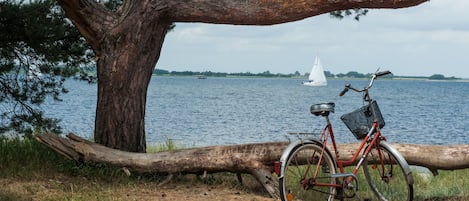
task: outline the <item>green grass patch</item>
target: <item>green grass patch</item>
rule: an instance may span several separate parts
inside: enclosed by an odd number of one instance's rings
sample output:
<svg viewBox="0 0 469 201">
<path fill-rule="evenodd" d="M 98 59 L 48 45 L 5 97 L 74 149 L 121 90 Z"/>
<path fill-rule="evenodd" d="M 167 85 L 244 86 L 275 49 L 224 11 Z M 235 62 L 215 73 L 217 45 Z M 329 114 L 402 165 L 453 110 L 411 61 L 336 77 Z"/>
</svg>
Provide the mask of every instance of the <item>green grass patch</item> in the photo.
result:
<svg viewBox="0 0 469 201">
<path fill-rule="evenodd" d="M 438 176 L 433 176 L 430 172 L 415 170 L 413 171 L 414 181 L 415 181 L 414 188 L 415 191 L 414 196 L 416 200 L 424 200 L 437 197 L 445 198 L 458 197 L 463 198 L 460 200 L 469 200 L 469 169 L 461 169 L 463 170 L 445 171 L 440 170 Z"/>
<path fill-rule="evenodd" d="M 173 150 L 185 148 L 185 147 L 174 142 L 174 140 L 169 138 L 165 138 L 167 139 L 162 143 L 158 143 L 153 145 L 147 146 L 147 150 L 146 148 L 147 153 L 153 153 L 165 151 L 171 151 Z"/>
<path fill-rule="evenodd" d="M 42 173 L 50 171 L 58 171 L 70 169 L 71 162 L 66 160 L 53 151 L 43 145 L 39 144 L 36 140 L 31 139 L 9 138 L 2 138 L 0 140 L 0 176 L 10 176 L 14 175 L 18 176 L 23 175 L 27 176 L 34 173 Z"/>
<path fill-rule="evenodd" d="M 433 176 L 431 172 L 424 168 L 413 168 L 413 173 L 414 183 L 413 187 L 414 193 L 414 201 L 469 201 L 469 169 L 451 170 L 439 170 L 437 176 Z M 362 198 L 369 198 L 373 200 L 375 197 L 364 175 L 363 170 L 360 170 L 357 175 L 359 187 L 358 196 Z M 344 172 L 351 172 L 353 168 L 351 167 L 347 167 Z M 403 185 L 407 185 L 404 182 Z"/>
</svg>

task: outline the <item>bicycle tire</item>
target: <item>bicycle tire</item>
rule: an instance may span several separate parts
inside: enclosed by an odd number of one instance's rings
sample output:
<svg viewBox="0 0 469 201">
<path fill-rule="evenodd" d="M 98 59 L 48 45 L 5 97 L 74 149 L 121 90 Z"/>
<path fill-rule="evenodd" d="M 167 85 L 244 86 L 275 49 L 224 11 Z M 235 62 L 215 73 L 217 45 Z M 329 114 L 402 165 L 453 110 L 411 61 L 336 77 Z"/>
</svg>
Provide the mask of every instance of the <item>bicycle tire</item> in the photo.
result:
<svg viewBox="0 0 469 201">
<path fill-rule="evenodd" d="M 295 200 L 326 200 L 333 201 L 336 191 L 335 187 L 317 186 L 312 185 L 312 183 L 306 184 L 304 183 L 313 181 L 305 178 L 312 178 L 312 176 L 318 167 L 318 176 L 315 181 L 318 182 L 332 184 L 336 184 L 336 179 L 331 177 L 331 175 L 336 173 L 336 164 L 330 153 L 326 148 L 323 154 L 322 160 L 319 160 L 323 147 L 321 143 L 314 141 L 309 141 L 298 145 L 292 149 L 286 161 L 286 165 L 281 174 L 283 176 L 279 178 L 279 184 L 281 199 L 284 201 L 291 201 L 288 194 L 291 193 Z"/>
<path fill-rule="evenodd" d="M 413 201 L 413 181 L 410 169 L 404 158 L 394 149 L 387 144 L 388 143 L 381 142 L 379 146 L 374 146 L 364 162 L 363 168 L 366 179 L 374 193 L 380 201 Z M 382 156 L 382 162 L 378 159 Z"/>
</svg>

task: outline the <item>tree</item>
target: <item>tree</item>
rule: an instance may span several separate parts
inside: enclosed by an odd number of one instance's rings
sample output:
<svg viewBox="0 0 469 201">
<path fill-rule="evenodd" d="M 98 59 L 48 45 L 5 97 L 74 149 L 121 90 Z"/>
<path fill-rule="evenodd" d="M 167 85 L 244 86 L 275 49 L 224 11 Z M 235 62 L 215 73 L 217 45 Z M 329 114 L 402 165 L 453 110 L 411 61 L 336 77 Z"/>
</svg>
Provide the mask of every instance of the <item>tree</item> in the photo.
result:
<svg viewBox="0 0 469 201">
<path fill-rule="evenodd" d="M 21 1 L 7 0 L 0 3 L 0 101 L 2 105 L 0 117 L 0 134 L 14 129 L 19 133 L 31 134 L 34 128 L 39 131 L 60 132 L 59 120 L 45 117 L 39 107 L 47 97 L 56 100 L 60 100 L 60 94 L 68 92 L 63 85 L 65 78 L 80 74 L 85 75 L 84 67 L 92 64 L 93 56 L 84 39 L 65 16 L 55 0 L 35 1 L 26 4 Z"/>
<path fill-rule="evenodd" d="M 58 0 L 66 14 L 91 46 L 96 56 L 98 83 L 98 97 L 95 127 L 95 140 L 99 143 L 112 148 L 136 152 L 144 152 L 146 147 L 145 136 L 145 109 L 147 89 L 154 67 L 158 61 L 166 33 L 173 22 L 197 22 L 221 24 L 252 25 L 269 25 L 290 22 L 333 11 L 360 8 L 399 8 L 417 5 L 428 0 L 392 0 L 372 1 L 366 0 L 344 1 L 310 0 L 281 0 L 259 1 L 217 0 L 200 0 L 178 1 L 166 0 L 152 1 L 148 0 L 136 1 L 127 0 L 115 11 L 111 10 L 94 0 Z"/>
<path fill-rule="evenodd" d="M 444 80 L 445 78 L 445 76 L 441 74 L 434 74 L 428 78 L 431 80 Z"/>
<path fill-rule="evenodd" d="M 333 75 L 330 71 L 324 71 L 326 77 L 334 77 L 334 73 Z"/>
<path fill-rule="evenodd" d="M 293 75 L 297 77 L 302 75 L 301 74 L 299 71 L 295 71 L 295 73 Z"/>
<path fill-rule="evenodd" d="M 363 78 L 367 77 L 366 75 L 359 73 L 355 71 L 351 71 L 346 74 L 344 75 L 348 77 L 359 78 Z"/>
</svg>

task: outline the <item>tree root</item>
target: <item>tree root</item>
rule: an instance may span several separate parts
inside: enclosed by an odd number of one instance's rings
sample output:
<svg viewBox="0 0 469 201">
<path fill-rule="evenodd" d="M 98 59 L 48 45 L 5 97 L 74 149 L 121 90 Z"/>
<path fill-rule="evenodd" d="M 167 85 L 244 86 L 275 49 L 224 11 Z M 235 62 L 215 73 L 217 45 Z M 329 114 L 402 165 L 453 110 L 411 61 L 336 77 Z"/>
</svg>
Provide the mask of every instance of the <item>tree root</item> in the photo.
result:
<svg viewBox="0 0 469 201">
<path fill-rule="evenodd" d="M 259 183 L 263 185 L 264 189 L 265 188 L 272 198 L 279 199 L 280 199 L 279 185 L 278 180 L 274 179 L 271 172 L 267 169 L 254 169 L 256 170 L 252 170 L 251 173 L 256 179 Z"/>
<path fill-rule="evenodd" d="M 168 176 L 164 179 L 166 180 L 164 180 L 157 185 L 159 187 L 163 186 L 164 185 L 165 185 L 171 181 L 174 175 L 172 174 L 168 174 Z"/>
</svg>

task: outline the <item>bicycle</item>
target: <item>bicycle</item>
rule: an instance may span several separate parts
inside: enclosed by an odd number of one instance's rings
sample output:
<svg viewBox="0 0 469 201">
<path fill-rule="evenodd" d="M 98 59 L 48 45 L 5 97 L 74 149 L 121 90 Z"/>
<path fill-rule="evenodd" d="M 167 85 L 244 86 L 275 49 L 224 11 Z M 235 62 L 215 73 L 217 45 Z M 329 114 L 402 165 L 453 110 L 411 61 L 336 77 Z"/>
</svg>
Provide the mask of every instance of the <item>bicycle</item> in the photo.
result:
<svg viewBox="0 0 469 201">
<path fill-rule="evenodd" d="M 342 96 L 350 89 L 356 92 L 363 93 L 363 99 L 366 105 L 350 113 L 344 114 L 341 119 L 355 136 L 361 142 L 350 160 L 342 160 L 339 155 L 335 138 L 329 118 L 329 114 L 334 112 L 335 104 L 331 102 L 311 105 L 310 112 L 316 116 L 321 116 L 325 118 L 326 124 L 320 135 L 319 139 L 306 139 L 291 143 L 285 150 L 275 168 L 276 172 L 279 176 L 279 188 L 282 200 L 286 201 L 297 200 L 343 200 L 375 195 L 381 201 L 393 200 L 402 200 L 409 201 L 413 200 L 413 182 L 412 171 L 403 156 L 395 149 L 388 144 L 385 137 L 380 130 L 385 124 L 376 101 L 371 99 L 369 91 L 377 77 L 388 75 L 390 71 L 377 72 L 371 75 L 370 83 L 362 89 L 357 89 L 346 83 L 344 90 L 340 92 L 338 96 Z M 356 175 L 362 166 L 365 178 L 373 193 L 365 192 L 359 192 L 359 180 L 365 180 Z M 330 141 L 332 152 L 327 146 Z M 346 168 L 353 169 L 347 173 Z"/>
</svg>

